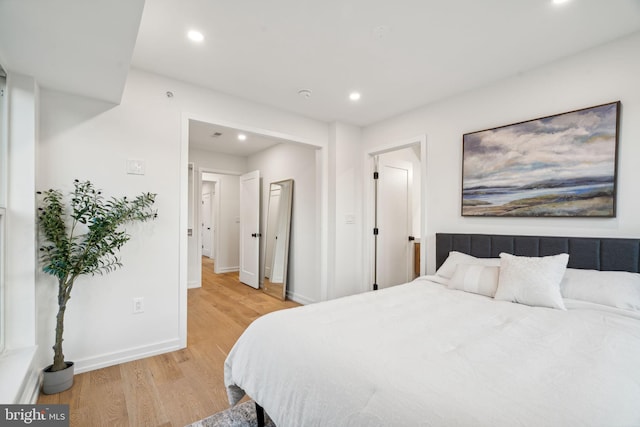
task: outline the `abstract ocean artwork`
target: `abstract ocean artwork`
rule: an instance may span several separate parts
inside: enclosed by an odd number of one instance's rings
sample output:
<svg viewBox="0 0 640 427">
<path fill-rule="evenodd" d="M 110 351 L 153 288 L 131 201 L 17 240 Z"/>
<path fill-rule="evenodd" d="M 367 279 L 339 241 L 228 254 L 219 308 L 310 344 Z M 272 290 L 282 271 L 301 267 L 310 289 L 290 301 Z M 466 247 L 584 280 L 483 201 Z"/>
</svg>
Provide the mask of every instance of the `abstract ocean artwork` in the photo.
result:
<svg viewBox="0 0 640 427">
<path fill-rule="evenodd" d="M 462 216 L 555 217 L 615 217 L 617 153 L 620 101 L 463 135 Z"/>
</svg>

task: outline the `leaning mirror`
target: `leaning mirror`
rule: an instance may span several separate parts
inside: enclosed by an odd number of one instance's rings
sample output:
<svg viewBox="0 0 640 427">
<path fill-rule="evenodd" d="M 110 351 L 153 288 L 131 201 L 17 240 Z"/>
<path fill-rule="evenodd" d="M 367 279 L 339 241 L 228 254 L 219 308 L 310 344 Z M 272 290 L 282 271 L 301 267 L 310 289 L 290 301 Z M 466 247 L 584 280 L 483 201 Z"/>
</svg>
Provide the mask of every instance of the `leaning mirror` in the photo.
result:
<svg viewBox="0 0 640 427">
<path fill-rule="evenodd" d="M 287 270 L 289 250 L 293 189 L 293 179 L 271 182 L 269 191 L 265 244 L 265 252 L 263 290 L 268 294 L 284 300 L 286 299 Z"/>
</svg>

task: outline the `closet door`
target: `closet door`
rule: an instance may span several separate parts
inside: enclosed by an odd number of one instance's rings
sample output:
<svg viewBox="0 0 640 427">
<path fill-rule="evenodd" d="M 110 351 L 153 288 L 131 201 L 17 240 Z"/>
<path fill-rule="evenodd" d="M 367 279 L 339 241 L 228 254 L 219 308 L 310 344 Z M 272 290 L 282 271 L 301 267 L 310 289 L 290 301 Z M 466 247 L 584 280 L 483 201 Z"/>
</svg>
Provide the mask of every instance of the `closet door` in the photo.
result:
<svg viewBox="0 0 640 427">
<path fill-rule="evenodd" d="M 380 156 L 379 167 L 377 213 L 378 222 L 377 281 L 379 288 L 384 288 L 408 282 L 413 278 L 410 274 L 411 250 L 413 242 L 410 241 L 412 218 L 411 204 L 412 166 L 409 162 L 385 160 L 384 156 Z"/>
</svg>

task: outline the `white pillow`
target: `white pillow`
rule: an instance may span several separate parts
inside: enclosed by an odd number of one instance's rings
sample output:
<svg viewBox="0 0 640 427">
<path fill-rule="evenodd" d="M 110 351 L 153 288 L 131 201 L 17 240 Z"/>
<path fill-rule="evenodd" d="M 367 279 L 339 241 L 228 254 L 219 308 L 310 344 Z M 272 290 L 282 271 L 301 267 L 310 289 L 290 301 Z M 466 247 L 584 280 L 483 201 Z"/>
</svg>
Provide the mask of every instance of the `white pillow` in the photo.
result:
<svg viewBox="0 0 640 427">
<path fill-rule="evenodd" d="M 472 264 L 481 265 L 500 266 L 500 258 L 477 258 L 473 256 L 452 250 L 444 262 L 436 272 L 436 275 L 449 279 L 452 277 L 458 264 Z"/>
<path fill-rule="evenodd" d="M 449 289 L 455 289 L 478 294 L 490 297 L 494 297 L 498 285 L 499 273 L 499 266 L 492 266 L 473 264 L 457 264 L 456 269 L 448 284 Z"/>
<path fill-rule="evenodd" d="M 561 283 L 561 291 L 564 298 L 581 300 L 623 309 L 640 311 L 640 274 L 620 271 L 607 271 L 572 269 L 568 268 Z"/>
<path fill-rule="evenodd" d="M 569 256 L 567 253 L 543 257 L 522 257 L 501 252 L 500 256 L 501 260 L 498 287 L 494 299 L 509 301 L 528 305 L 554 308 L 566 310 L 560 290 L 560 284 L 564 275 Z"/>
</svg>

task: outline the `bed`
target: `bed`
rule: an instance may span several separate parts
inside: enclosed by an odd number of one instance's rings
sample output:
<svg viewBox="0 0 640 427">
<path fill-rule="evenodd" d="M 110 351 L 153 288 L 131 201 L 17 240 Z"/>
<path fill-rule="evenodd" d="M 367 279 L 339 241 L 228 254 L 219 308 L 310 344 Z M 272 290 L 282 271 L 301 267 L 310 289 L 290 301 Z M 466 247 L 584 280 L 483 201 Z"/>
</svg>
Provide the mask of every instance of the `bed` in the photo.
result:
<svg viewBox="0 0 640 427">
<path fill-rule="evenodd" d="M 436 234 L 436 274 L 394 287 L 268 314 L 254 321 L 234 345 L 225 362 L 225 380 L 230 404 L 234 405 L 246 394 L 256 401 L 258 411 L 263 408 L 278 427 L 301 426 L 640 426 L 640 239 L 621 239 L 455 234 Z"/>
</svg>

